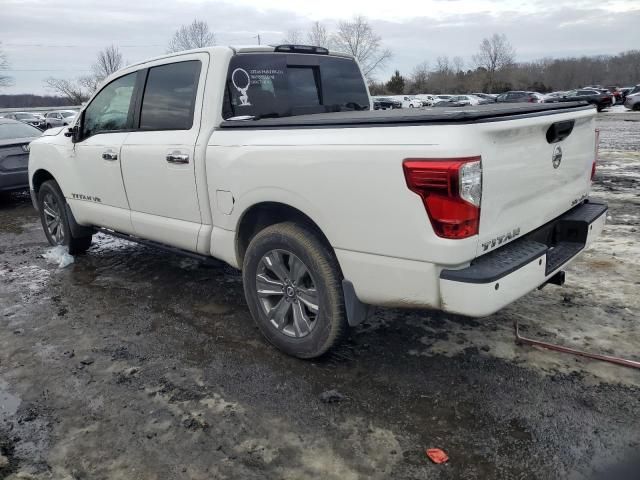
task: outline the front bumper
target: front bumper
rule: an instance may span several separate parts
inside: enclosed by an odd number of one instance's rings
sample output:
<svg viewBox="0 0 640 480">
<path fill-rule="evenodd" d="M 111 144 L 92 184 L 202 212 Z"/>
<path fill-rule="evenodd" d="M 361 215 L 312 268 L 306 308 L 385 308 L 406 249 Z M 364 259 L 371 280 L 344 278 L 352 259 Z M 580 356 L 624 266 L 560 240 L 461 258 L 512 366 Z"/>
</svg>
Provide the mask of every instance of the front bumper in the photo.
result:
<svg viewBox="0 0 640 480">
<path fill-rule="evenodd" d="M 441 308 L 447 311 L 480 318 L 492 314 L 543 284 L 599 236 L 605 224 L 607 205 L 587 201 L 538 229 L 496 250 L 477 258 L 466 268 L 454 270 L 446 269 L 440 272 L 440 282 Z"/>
</svg>

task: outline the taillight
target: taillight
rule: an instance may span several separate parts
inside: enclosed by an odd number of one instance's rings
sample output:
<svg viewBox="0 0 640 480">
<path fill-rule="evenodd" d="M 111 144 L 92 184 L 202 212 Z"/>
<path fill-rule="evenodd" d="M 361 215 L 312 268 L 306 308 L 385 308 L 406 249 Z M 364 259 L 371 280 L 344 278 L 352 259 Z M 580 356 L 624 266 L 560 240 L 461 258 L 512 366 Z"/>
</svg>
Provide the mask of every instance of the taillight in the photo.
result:
<svg viewBox="0 0 640 480">
<path fill-rule="evenodd" d="M 591 181 L 593 181 L 595 176 L 596 170 L 596 163 L 598 159 L 599 155 L 599 145 L 600 131 L 599 129 L 595 129 L 595 140 L 594 155 L 594 159 L 592 164 L 591 177 Z"/>
<path fill-rule="evenodd" d="M 466 238 L 478 234 L 482 191 L 482 177 L 481 156 L 445 159 L 407 159 L 403 162 L 403 166 L 406 182 L 409 189 L 421 197 L 435 234 L 443 238 L 454 239 Z"/>
</svg>

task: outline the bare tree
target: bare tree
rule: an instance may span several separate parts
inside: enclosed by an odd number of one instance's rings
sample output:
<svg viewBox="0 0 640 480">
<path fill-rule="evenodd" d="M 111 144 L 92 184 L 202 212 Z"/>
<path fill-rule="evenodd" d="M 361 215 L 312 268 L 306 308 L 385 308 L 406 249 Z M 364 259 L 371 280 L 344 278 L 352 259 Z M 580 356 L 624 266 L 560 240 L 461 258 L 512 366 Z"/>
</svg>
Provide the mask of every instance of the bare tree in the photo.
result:
<svg viewBox="0 0 640 480">
<path fill-rule="evenodd" d="M 56 92 L 57 94 L 66 98 L 74 105 L 79 105 L 86 101 L 89 98 L 90 94 L 80 82 L 72 80 L 60 79 L 49 77 L 43 81 L 46 87 Z"/>
<path fill-rule="evenodd" d="M 116 46 L 111 45 L 98 53 L 96 62 L 91 67 L 92 73 L 89 75 L 82 76 L 74 80 L 49 77 L 44 82 L 46 87 L 53 90 L 59 95 L 65 97 L 74 104 L 80 104 L 88 99 L 104 79 L 124 66 L 122 54 Z"/>
<path fill-rule="evenodd" d="M 428 91 L 429 79 L 430 74 L 428 62 L 424 61 L 416 66 L 413 71 L 410 77 L 410 84 L 409 89 L 411 94 L 421 93 L 425 93 Z"/>
<path fill-rule="evenodd" d="M 97 62 L 93 65 L 92 69 L 94 77 L 100 81 L 102 80 L 123 67 L 124 63 L 122 54 L 116 46 L 112 45 L 99 52 Z"/>
<path fill-rule="evenodd" d="M 8 74 L 1 73 L 9 68 L 9 63 L 5 53 L 2 49 L 0 43 L 0 88 L 10 86 L 12 83 L 12 79 Z"/>
<path fill-rule="evenodd" d="M 167 53 L 171 53 L 198 48 L 206 47 L 215 45 L 215 37 L 214 33 L 210 31 L 208 24 L 204 21 L 195 19 L 190 25 L 182 25 L 174 34 L 168 45 Z"/>
<path fill-rule="evenodd" d="M 515 63 L 515 50 L 504 34 L 494 34 L 492 37 L 483 39 L 481 43 L 479 52 L 472 57 L 478 68 L 482 68 L 486 73 L 487 89 L 491 93 L 496 82 L 497 73 L 510 67 Z"/>
<path fill-rule="evenodd" d="M 282 43 L 286 44 L 297 45 L 303 44 L 303 35 L 301 31 L 294 29 L 287 31 L 284 39 L 283 37 Z"/>
<path fill-rule="evenodd" d="M 366 18 L 362 16 L 355 16 L 352 20 L 339 22 L 337 30 L 332 37 L 332 44 L 335 49 L 340 52 L 352 55 L 357 59 L 365 76 L 370 79 L 376 71 L 382 67 L 391 58 L 392 54 L 389 49 L 384 49 L 381 42 L 381 37 L 375 33 Z"/>
<path fill-rule="evenodd" d="M 458 56 L 454 56 L 452 59 L 453 69 L 455 73 L 459 73 L 459 72 L 463 71 L 464 65 L 464 61 L 462 57 Z"/>
<path fill-rule="evenodd" d="M 307 43 L 314 46 L 318 46 L 328 48 L 330 47 L 330 36 L 325 26 L 318 21 L 313 23 L 310 31 L 307 34 Z"/>
</svg>

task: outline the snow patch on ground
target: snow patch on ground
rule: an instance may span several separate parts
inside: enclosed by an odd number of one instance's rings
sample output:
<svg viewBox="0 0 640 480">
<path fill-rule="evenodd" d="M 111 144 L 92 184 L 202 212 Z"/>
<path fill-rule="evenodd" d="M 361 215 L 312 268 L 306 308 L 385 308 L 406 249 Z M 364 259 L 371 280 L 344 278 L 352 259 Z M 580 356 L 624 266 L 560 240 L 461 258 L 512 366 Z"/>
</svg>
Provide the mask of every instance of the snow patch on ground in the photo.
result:
<svg viewBox="0 0 640 480">
<path fill-rule="evenodd" d="M 64 268 L 74 263 L 74 257 L 68 253 L 68 247 L 61 245 L 53 247 L 44 253 L 42 257 L 50 263 L 57 264 L 58 268 Z"/>
</svg>

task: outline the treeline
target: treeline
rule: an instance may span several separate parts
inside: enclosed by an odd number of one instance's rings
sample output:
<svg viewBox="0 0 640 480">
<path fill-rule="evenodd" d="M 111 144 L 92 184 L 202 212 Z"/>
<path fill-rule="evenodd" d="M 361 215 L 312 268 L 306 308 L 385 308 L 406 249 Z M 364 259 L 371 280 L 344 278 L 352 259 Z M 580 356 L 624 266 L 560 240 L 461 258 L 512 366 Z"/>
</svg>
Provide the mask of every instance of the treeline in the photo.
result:
<svg viewBox="0 0 640 480">
<path fill-rule="evenodd" d="M 0 95 L 0 108 L 18 108 L 41 107 L 56 107 L 69 106 L 70 102 L 68 98 L 57 96 L 44 96 L 28 94 L 17 94 L 13 95 Z"/>
<path fill-rule="evenodd" d="M 631 50 L 615 55 L 601 55 L 554 59 L 546 58 L 531 62 L 510 62 L 494 70 L 492 75 L 486 66 L 477 66 L 477 58 L 472 68 L 465 69 L 463 60 L 459 57 L 439 57 L 433 66 L 425 62 L 415 67 L 409 75 L 405 76 L 398 71 L 386 82 L 370 83 L 370 90 L 373 95 L 393 94 L 442 93 L 464 93 L 477 92 L 498 93 L 510 90 L 528 90 L 542 93 L 577 88 L 589 85 L 616 86 L 632 86 L 640 83 L 640 50 Z"/>
</svg>

